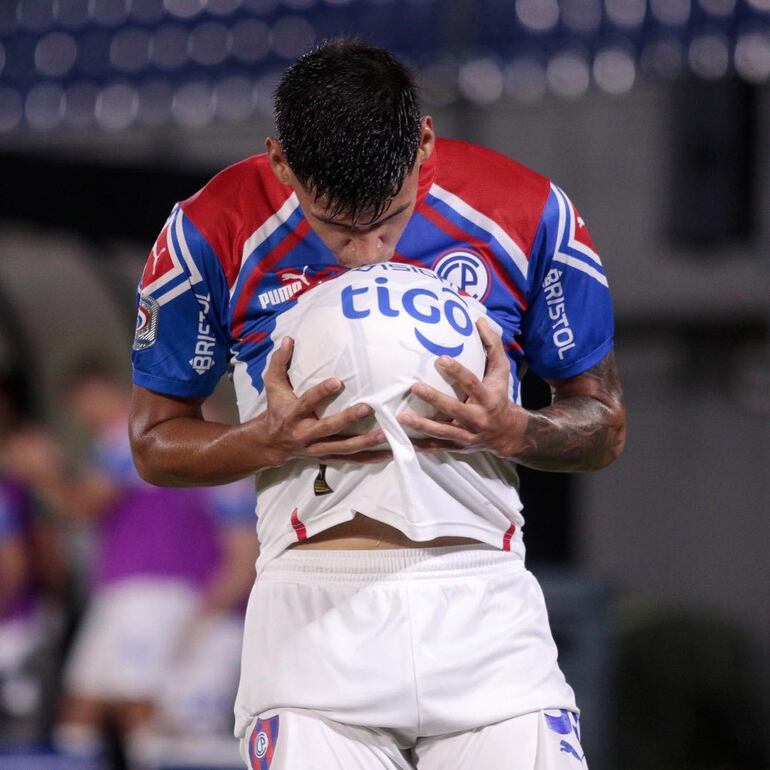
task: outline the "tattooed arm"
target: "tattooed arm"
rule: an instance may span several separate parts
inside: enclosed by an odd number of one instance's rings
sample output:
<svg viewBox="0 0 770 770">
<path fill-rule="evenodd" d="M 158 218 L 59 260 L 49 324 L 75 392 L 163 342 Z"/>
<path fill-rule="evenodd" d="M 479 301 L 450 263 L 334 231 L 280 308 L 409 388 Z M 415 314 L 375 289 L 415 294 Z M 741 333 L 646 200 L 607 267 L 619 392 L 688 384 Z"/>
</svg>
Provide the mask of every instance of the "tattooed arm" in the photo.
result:
<svg viewBox="0 0 770 770">
<path fill-rule="evenodd" d="M 409 413 L 400 415 L 401 423 L 425 434 L 428 438 L 413 442 L 422 451 L 489 451 L 536 469 L 552 471 L 590 471 L 605 467 L 621 454 L 625 439 L 625 412 L 618 372 L 612 352 L 590 370 L 569 379 L 550 381 L 553 403 L 542 410 L 526 410 L 510 401 L 508 390 L 510 366 L 499 339 L 482 320 L 479 330 L 487 351 L 487 370 L 482 381 L 452 358 L 441 357 L 438 364 L 447 379 L 470 396 L 465 403 L 450 397 L 422 383 L 413 386 L 413 392 L 446 416 L 446 420 L 432 420 Z"/>
<path fill-rule="evenodd" d="M 528 411 L 522 447 L 516 453 L 516 460 L 527 467 L 550 471 L 588 471 L 602 468 L 614 461 L 622 452 L 625 440 L 625 412 L 621 387 L 614 355 L 612 350 L 602 361 L 584 373 L 566 380 L 549 381 L 552 394 L 552 405 L 540 410 Z"/>
</svg>

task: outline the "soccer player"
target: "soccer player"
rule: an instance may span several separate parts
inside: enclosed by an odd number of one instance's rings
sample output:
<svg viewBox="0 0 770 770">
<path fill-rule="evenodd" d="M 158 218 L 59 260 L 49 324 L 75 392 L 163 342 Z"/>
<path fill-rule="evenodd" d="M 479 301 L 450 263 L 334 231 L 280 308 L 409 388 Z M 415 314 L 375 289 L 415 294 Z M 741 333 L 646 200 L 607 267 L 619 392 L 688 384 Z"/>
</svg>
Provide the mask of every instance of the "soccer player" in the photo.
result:
<svg viewBox="0 0 770 770">
<path fill-rule="evenodd" d="M 569 769 L 584 764 L 574 697 L 558 668 L 541 591 L 525 565 L 514 463 L 552 471 L 588 471 L 604 467 L 618 456 L 624 443 L 624 406 L 613 354 L 613 320 L 607 281 L 584 222 L 565 193 L 549 180 L 498 154 L 463 142 L 437 139 L 430 116 L 421 116 L 411 74 L 386 51 L 354 40 L 338 38 L 308 53 L 285 72 L 274 97 L 277 135 L 266 140 L 266 152 L 226 168 L 194 196 L 174 207 L 151 252 L 140 283 L 131 428 L 135 461 L 143 477 L 158 485 L 220 484 L 256 472 L 261 555 L 247 613 L 235 729 L 251 769 L 466 768 Z M 483 303 L 489 320 L 477 322 L 487 357 L 485 372 L 476 374 L 448 353 L 432 360 L 462 399 L 417 380 L 411 392 L 437 413 L 404 409 L 397 419 L 415 437 L 407 445 L 393 440 L 395 426 L 350 431 L 373 411 L 364 403 L 323 411 L 343 389 L 343 371 L 295 393 L 287 372 L 309 326 L 286 321 L 302 301 L 310 308 L 320 284 L 355 281 L 368 273 L 371 283 L 347 283 L 345 314 L 351 324 L 376 312 L 386 321 L 408 310 L 427 324 L 466 326 L 460 306 L 465 295 Z M 242 423 L 235 427 L 204 421 L 200 407 L 231 363 Z M 527 365 L 551 384 L 553 404 L 531 412 L 519 405 L 519 382 Z M 423 276 L 427 268 L 448 281 L 445 294 L 426 287 L 392 302 L 389 274 Z"/>
</svg>

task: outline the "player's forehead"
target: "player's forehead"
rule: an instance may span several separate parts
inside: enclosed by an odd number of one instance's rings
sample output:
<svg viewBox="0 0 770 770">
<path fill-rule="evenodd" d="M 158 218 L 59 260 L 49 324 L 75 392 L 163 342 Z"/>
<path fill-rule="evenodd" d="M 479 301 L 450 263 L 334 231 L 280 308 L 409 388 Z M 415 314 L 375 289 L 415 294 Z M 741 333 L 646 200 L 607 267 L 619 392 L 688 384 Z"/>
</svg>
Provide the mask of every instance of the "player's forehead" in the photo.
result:
<svg viewBox="0 0 770 770">
<path fill-rule="evenodd" d="M 308 190 L 310 212 L 315 218 L 327 223 L 347 227 L 368 228 L 386 221 L 407 209 L 414 203 L 417 193 L 417 186 L 414 182 L 416 177 L 412 173 L 408 174 L 396 195 L 384 201 L 382 206 L 377 209 L 372 209 L 354 212 L 323 196 L 315 196 Z"/>
</svg>

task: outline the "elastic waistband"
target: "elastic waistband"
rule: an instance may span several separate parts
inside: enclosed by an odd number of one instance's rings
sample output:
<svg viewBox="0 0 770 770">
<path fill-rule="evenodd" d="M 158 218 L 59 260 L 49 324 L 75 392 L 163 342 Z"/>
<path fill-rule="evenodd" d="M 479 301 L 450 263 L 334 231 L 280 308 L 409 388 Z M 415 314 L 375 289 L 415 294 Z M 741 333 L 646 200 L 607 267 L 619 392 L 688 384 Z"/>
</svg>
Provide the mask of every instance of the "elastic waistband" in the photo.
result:
<svg viewBox="0 0 770 770">
<path fill-rule="evenodd" d="M 524 570 L 524 563 L 520 555 L 480 543 L 466 545 L 425 548 L 366 550 L 293 549 L 285 551 L 266 565 L 260 574 L 259 580 L 306 580 L 354 582 L 390 581 L 445 577 L 451 572 L 455 578 L 470 577 L 487 573 Z"/>
</svg>

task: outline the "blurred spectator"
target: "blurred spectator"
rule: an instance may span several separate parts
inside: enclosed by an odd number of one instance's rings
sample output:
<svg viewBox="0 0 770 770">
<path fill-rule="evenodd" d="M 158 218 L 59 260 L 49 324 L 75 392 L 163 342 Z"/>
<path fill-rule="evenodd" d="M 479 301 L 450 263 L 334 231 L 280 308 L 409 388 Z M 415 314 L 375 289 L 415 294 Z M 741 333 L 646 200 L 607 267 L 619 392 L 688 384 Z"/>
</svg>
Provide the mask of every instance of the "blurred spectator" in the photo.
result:
<svg viewBox="0 0 770 770">
<path fill-rule="evenodd" d="M 232 700 L 238 685 L 244 613 L 248 596 L 254 581 L 257 550 L 254 482 L 248 478 L 232 484 L 208 489 L 206 497 L 217 524 L 220 559 L 201 596 L 198 611 L 188 634 L 184 638 L 165 691 L 163 715 L 166 724 L 170 729 L 186 733 L 193 729 L 197 734 L 219 732 L 230 734 L 232 726 Z"/>
<path fill-rule="evenodd" d="M 51 601 L 52 597 L 63 598 L 69 583 L 61 556 L 57 534 L 49 522 L 36 515 L 28 492 L 20 481 L 9 476 L 5 468 L 0 468 L 0 746 L 36 742 L 43 738 L 52 714 L 47 705 L 54 687 L 62 625 L 62 614 L 56 601 Z M 20 418 L 15 391 L 10 380 L 4 377 L 0 382 L 0 453 L 3 457 L 8 440 L 16 429 Z"/>
<path fill-rule="evenodd" d="M 33 526 L 28 501 L 22 489 L 8 479 L 0 479 L 0 743 L 15 743 L 36 739 L 41 725 L 33 725 L 34 716 L 42 707 L 41 681 L 32 669 L 34 658 L 44 645 L 47 637 L 45 618 L 34 581 L 33 568 Z"/>
<path fill-rule="evenodd" d="M 72 417 L 91 435 L 94 461 L 76 473 L 68 466 L 63 450 L 53 433 L 40 428 L 30 429 L 12 439 L 8 454 L 10 464 L 52 510 L 88 523 L 96 532 L 95 552 L 91 572 L 92 596 L 66 665 L 63 696 L 53 740 L 60 752 L 94 757 L 104 751 L 104 725 L 116 728 L 133 766 L 140 766 L 148 738 L 160 725 L 170 727 L 197 709 L 219 727 L 224 717 L 210 718 L 217 702 L 232 702 L 240 650 L 240 618 L 223 612 L 242 603 L 252 580 L 256 555 L 253 496 L 246 509 L 252 532 L 236 537 L 227 526 L 221 533 L 211 512 L 210 492 L 196 489 L 162 489 L 143 483 L 134 468 L 127 436 L 129 396 L 120 379 L 98 360 L 78 364 L 64 391 Z M 227 673 L 220 682 L 206 682 L 175 701 L 167 681 L 177 662 L 189 676 L 190 667 Z M 226 691 L 217 694 L 215 684 Z"/>
</svg>

